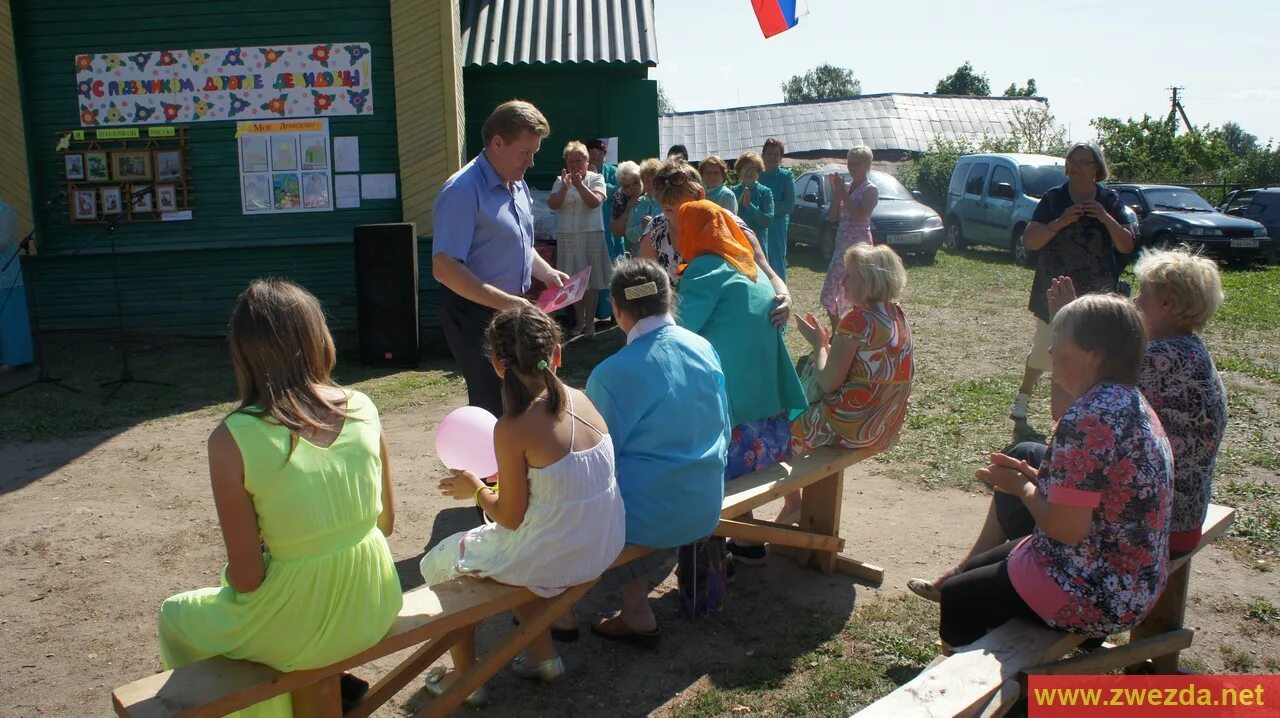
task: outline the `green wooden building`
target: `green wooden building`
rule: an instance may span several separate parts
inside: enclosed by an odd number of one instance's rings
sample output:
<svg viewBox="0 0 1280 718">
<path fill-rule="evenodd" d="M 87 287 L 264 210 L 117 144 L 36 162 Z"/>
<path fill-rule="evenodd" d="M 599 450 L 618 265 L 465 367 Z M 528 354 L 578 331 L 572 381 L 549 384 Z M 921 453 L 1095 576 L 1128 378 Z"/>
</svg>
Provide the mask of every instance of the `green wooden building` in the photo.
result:
<svg viewBox="0 0 1280 718">
<path fill-rule="evenodd" d="M 171 127 L 183 139 L 184 167 L 177 212 L 132 213 L 114 229 L 124 311 L 131 330 L 173 334 L 221 333 L 237 293 L 255 276 L 276 275 L 297 280 L 322 299 L 335 327 L 351 327 L 355 312 L 352 229 L 360 224 L 415 221 L 420 239 L 420 295 L 424 329 L 434 327 L 434 300 L 430 266 L 431 204 L 442 182 L 479 150 L 478 128 L 494 105 L 512 97 L 528 98 L 545 111 L 554 129 L 529 180 L 545 187 L 560 169 L 560 149 L 568 138 L 618 136 L 624 158 L 653 154 L 657 145 L 656 90 L 645 74 L 655 61 L 651 0 L 566 0 L 559 2 L 416 0 L 250 0 L 126 2 L 122 0 L 0 0 L 0 94 L 15 101 L 0 104 L 0 125 L 9 140 L 0 152 L 0 196 L 16 209 L 20 236 L 34 228 L 39 253 L 23 260 L 27 282 L 37 288 L 43 329 L 94 329 L 114 326 L 115 312 L 105 208 L 97 206 L 97 222 L 80 217 L 69 154 L 114 153 L 141 146 L 155 153 L 176 139 L 147 141 L 155 127 Z M 241 121 L 303 120 L 320 116 L 327 120 L 329 211 L 249 211 L 251 153 L 238 133 Z M 173 87 L 183 107 L 170 122 L 140 115 L 141 99 L 119 95 L 122 115 L 110 109 L 86 118 L 86 102 L 104 102 L 93 93 L 82 58 L 102 84 L 139 92 L 169 89 L 146 76 L 129 86 L 130 78 L 156 67 L 155 78 L 167 77 L 161 58 L 184 65 L 201 53 L 214 55 L 203 62 L 247 65 L 220 69 L 216 87 Z M 244 79 L 234 100 L 226 76 L 263 75 L 270 91 L 292 86 L 266 51 L 288 47 L 306 55 L 294 78 L 311 92 L 281 118 L 269 102 L 245 104 L 254 81 Z M 392 181 L 392 197 L 359 196 L 359 207 L 339 207 L 338 138 L 355 138 L 359 151 L 357 175 Z M 358 85 L 340 85 L 314 63 L 338 58 L 343 49 L 367 71 Z M 268 179 L 278 205 L 299 207 L 309 195 L 275 183 L 276 157 L 272 154 Z M 346 87 L 368 92 L 366 111 L 333 112 L 347 98 Z M 136 144 L 93 143 L 102 129 L 139 132 Z M 331 94 L 334 103 L 305 108 L 315 94 Z M 544 57 L 537 54 L 555 43 L 574 52 Z M 195 117 L 190 104 L 199 98 L 210 115 Z M 541 34 L 533 35 L 514 23 L 531 23 Z M 221 54 L 227 48 L 242 48 L 244 57 Z M 239 107 L 240 116 L 211 117 Z M 150 183 L 161 186 L 158 164 Z M 149 180 L 122 184 L 126 192 Z M 508 48 L 492 58 L 482 50 Z M 308 137 L 299 135 L 300 154 Z"/>
</svg>

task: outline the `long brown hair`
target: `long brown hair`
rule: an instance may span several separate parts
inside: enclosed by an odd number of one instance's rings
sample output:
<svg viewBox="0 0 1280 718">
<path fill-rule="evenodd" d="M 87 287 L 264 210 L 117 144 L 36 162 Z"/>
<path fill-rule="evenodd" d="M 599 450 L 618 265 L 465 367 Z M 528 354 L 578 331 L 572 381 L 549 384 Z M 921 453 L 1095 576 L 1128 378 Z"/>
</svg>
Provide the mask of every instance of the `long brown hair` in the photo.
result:
<svg viewBox="0 0 1280 718">
<path fill-rule="evenodd" d="M 505 412 L 514 416 L 522 414 L 528 409 L 534 398 L 534 393 L 528 385 L 537 378 L 544 380 L 547 390 L 547 412 L 558 419 L 562 415 L 567 399 L 564 385 L 556 375 L 551 364 L 553 349 L 561 342 L 560 326 L 540 309 L 528 305 L 500 311 L 494 315 L 486 331 L 486 353 L 504 367 L 502 389 Z"/>
<path fill-rule="evenodd" d="M 317 386 L 339 386 L 330 379 L 336 360 L 336 350 L 318 300 L 303 288 L 284 279 L 255 279 L 240 296 L 229 323 L 229 343 L 238 386 L 239 404 L 235 411 L 276 422 L 290 429 L 296 443 L 299 431 L 307 429 L 325 430 L 332 427 L 333 416 L 347 418 L 347 412 L 317 392 Z"/>
</svg>

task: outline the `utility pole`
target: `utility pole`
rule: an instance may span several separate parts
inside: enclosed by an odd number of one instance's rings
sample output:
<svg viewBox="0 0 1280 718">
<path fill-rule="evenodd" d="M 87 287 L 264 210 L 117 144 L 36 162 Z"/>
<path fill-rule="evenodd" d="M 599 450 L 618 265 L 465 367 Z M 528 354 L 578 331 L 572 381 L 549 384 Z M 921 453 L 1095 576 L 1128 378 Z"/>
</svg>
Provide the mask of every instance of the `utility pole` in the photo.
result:
<svg viewBox="0 0 1280 718">
<path fill-rule="evenodd" d="M 1174 119 L 1175 115 L 1180 116 L 1188 131 L 1194 135 L 1197 135 L 1195 128 L 1190 122 L 1183 106 L 1179 99 L 1179 91 L 1185 88 L 1178 86 L 1168 88 L 1171 92 L 1171 107 L 1169 117 Z"/>
</svg>

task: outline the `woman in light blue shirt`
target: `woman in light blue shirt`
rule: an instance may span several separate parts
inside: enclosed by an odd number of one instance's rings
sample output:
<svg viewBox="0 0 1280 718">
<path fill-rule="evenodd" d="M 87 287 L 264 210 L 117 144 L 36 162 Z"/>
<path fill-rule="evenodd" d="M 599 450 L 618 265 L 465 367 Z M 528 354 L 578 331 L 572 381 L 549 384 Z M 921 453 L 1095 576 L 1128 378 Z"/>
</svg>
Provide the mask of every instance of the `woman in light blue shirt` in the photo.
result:
<svg viewBox="0 0 1280 718">
<path fill-rule="evenodd" d="M 710 200 L 736 215 L 738 207 L 736 198 L 732 190 L 724 184 L 728 173 L 728 167 L 724 160 L 715 155 L 711 155 L 701 162 L 698 167 L 706 193 L 706 199 Z"/>
</svg>

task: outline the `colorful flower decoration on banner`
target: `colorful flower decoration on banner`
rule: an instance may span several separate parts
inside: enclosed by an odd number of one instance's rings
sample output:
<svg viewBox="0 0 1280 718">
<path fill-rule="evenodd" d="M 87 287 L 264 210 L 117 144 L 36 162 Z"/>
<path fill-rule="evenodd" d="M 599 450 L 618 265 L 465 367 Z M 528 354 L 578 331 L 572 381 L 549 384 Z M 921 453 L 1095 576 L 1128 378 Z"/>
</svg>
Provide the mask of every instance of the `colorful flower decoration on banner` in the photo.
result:
<svg viewBox="0 0 1280 718">
<path fill-rule="evenodd" d="M 343 49 L 347 52 L 350 58 L 350 61 L 353 66 L 362 58 L 369 54 L 367 49 L 360 45 L 346 45 Z"/>
<path fill-rule="evenodd" d="M 94 55 L 78 55 L 76 58 L 77 71 L 92 71 L 93 67 Z"/>
<path fill-rule="evenodd" d="M 128 60 L 134 64 L 139 71 L 143 71 L 149 62 L 153 54 L 152 52 L 139 52 L 128 57 Z"/>
<path fill-rule="evenodd" d="M 211 54 L 195 50 L 189 50 L 188 55 L 193 68 L 200 69 L 209 58 Z"/>
<path fill-rule="evenodd" d="M 286 105 L 287 95 L 283 94 L 278 97 L 272 99 L 267 102 L 262 104 L 259 108 L 279 115 L 283 117 L 286 111 Z"/>
<path fill-rule="evenodd" d="M 77 83 L 77 92 L 86 99 L 89 98 L 92 90 L 92 82 L 89 80 L 85 80 Z"/>
<path fill-rule="evenodd" d="M 175 65 L 178 62 L 176 56 L 170 51 L 161 51 L 160 57 L 158 61 L 158 65 L 167 67 Z"/>
<path fill-rule="evenodd" d="M 315 112 L 320 113 L 331 109 L 332 102 L 336 98 L 336 94 L 324 94 L 312 89 Z"/>
<path fill-rule="evenodd" d="M 80 121 L 83 126 L 92 126 L 98 124 L 98 110 L 89 108 L 85 106 L 81 106 L 80 117 Z"/>
<path fill-rule="evenodd" d="M 309 58 L 318 62 L 325 68 L 329 67 L 328 62 L 330 54 L 333 45 L 316 45 L 313 49 L 309 56 Z"/>
<path fill-rule="evenodd" d="M 121 123 L 125 121 L 125 116 L 121 108 L 113 101 L 108 104 L 108 109 L 105 118 L 105 123 Z"/>
<path fill-rule="evenodd" d="M 227 52 L 222 62 L 222 66 L 243 66 L 244 62 L 242 56 L 242 48 L 233 48 Z"/>
<path fill-rule="evenodd" d="M 347 90 L 348 100 L 353 109 L 359 114 L 363 113 L 367 106 L 370 89 L 366 89 L 358 92 L 351 90 Z"/>
<path fill-rule="evenodd" d="M 234 94 L 229 95 L 230 105 L 228 113 L 228 117 L 234 117 L 250 108 L 251 102 Z"/>
<path fill-rule="evenodd" d="M 155 109 L 154 106 L 144 106 L 139 104 L 135 106 L 134 115 L 132 121 L 136 123 L 140 123 L 148 121 L 155 113 Z"/>
<path fill-rule="evenodd" d="M 198 97 L 193 97 L 193 102 L 195 109 L 195 118 L 198 119 L 205 117 L 214 108 L 213 104 Z"/>
<path fill-rule="evenodd" d="M 166 120 L 172 122 L 178 120 L 180 111 L 183 107 L 179 104 L 161 102 L 161 104 Z"/>
<path fill-rule="evenodd" d="M 279 50 L 268 48 L 258 48 L 264 59 L 265 67 L 270 67 L 283 56 L 283 52 Z"/>
<path fill-rule="evenodd" d="M 122 58 L 117 55 L 108 55 L 104 57 L 107 70 L 120 68 L 124 67 L 126 63 Z"/>
</svg>

